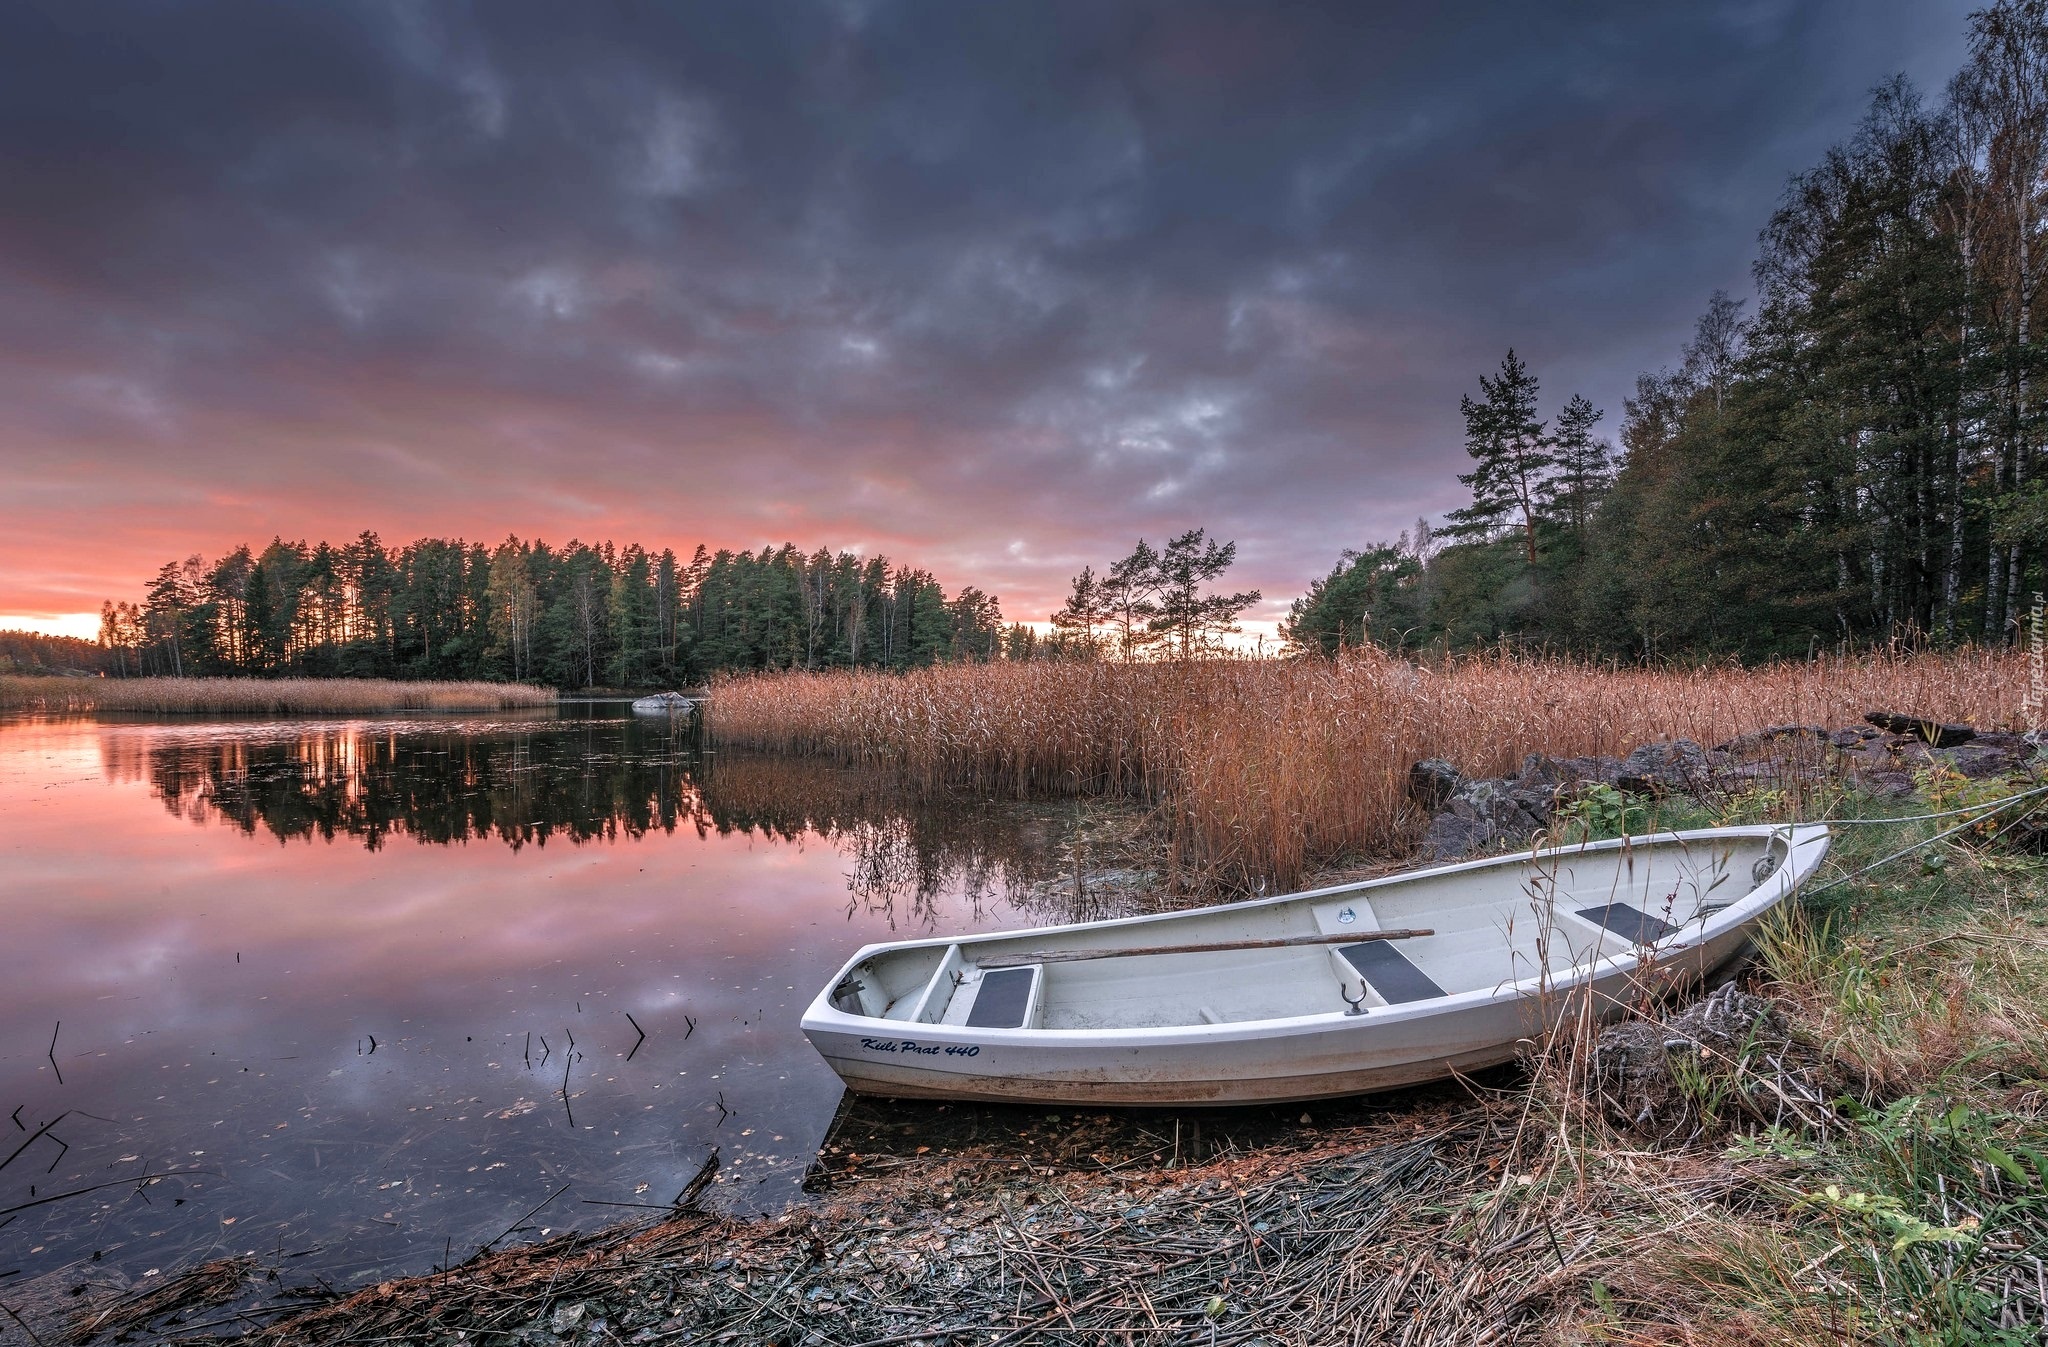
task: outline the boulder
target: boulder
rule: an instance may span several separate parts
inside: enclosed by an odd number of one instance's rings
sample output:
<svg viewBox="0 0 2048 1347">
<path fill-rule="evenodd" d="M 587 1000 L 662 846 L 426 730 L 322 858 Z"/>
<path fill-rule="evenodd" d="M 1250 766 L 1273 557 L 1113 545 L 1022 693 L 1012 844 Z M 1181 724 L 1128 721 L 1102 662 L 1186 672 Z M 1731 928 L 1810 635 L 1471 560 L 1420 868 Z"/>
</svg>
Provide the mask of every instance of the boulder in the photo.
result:
<svg viewBox="0 0 2048 1347">
<path fill-rule="evenodd" d="M 1493 836 L 1490 824 L 1446 812 L 1436 815 L 1430 822 L 1422 844 L 1423 859 L 1429 863 L 1462 859 L 1484 846 Z"/>
<path fill-rule="evenodd" d="M 1819 725 L 1786 724 L 1768 727 L 1738 736 L 1717 746 L 1715 752 L 1737 755 L 1752 753 L 1762 749 L 1776 749 L 1781 740 L 1788 738 L 1803 739 L 1825 744 L 1830 740 L 1829 731 Z"/>
<path fill-rule="evenodd" d="M 1846 740 L 1839 750 L 1850 775 L 1862 786 L 1886 794 L 1904 795 L 1912 792 L 1912 773 L 1943 765 L 1970 779 L 1994 778 L 2020 770 L 2034 760 L 2038 749 L 2023 736 L 2005 732 L 1969 732 L 1971 737 L 1944 747 L 1918 735 L 1868 730 L 1865 737 Z"/>
<path fill-rule="evenodd" d="M 1972 740 L 1953 748 L 1936 750 L 1936 756 L 1948 761 L 1961 775 L 1973 779 L 1995 777 L 2021 770 L 2034 762 L 2039 752 L 2039 745 L 2022 734 L 2006 732 L 1978 732 Z"/>
<path fill-rule="evenodd" d="M 1979 740 L 1936 752 L 1938 756 L 1963 777 L 1974 779 L 1983 779 L 2003 776 L 2015 770 L 2026 759 L 2004 747 Z M 2025 756 L 2032 757 L 2030 748 Z"/>
<path fill-rule="evenodd" d="M 1443 807 L 1465 782 L 1463 775 L 1449 762 L 1439 757 L 1414 762 L 1409 771 L 1408 792 L 1411 799 L 1426 808 L 1434 810 Z"/>
<path fill-rule="evenodd" d="M 1733 793 L 1748 787 L 1774 785 L 1817 775 L 1814 764 L 1790 761 L 1780 758 L 1766 758 L 1761 760 L 1717 768 L 1714 774 L 1714 785 L 1724 792 Z"/>
<path fill-rule="evenodd" d="M 1909 772 L 1895 770 L 1862 770 L 1855 774 L 1858 785 L 1869 793 L 1894 798 L 1904 798 L 1912 796 L 1916 789 L 1915 781 Z"/>
<path fill-rule="evenodd" d="M 1526 835 L 1546 825 L 1551 797 L 1547 792 L 1518 788 L 1511 780 L 1484 779 L 1466 782 L 1447 803 L 1447 812 L 1454 816 L 1485 825 L 1496 835 Z"/>
<path fill-rule="evenodd" d="M 1708 752 L 1713 786 L 1725 794 L 1749 788 L 1782 786 L 1813 782 L 1831 772 L 1834 754 L 1829 731 L 1819 725 L 1783 724 L 1736 736 Z"/>
<path fill-rule="evenodd" d="M 1531 752 L 1514 777 L 1466 779 L 1440 758 L 1416 763 L 1410 770 L 1409 791 L 1420 803 L 1434 798 L 1439 802 L 1423 843 L 1424 858 L 1433 861 L 1459 859 L 1497 842 L 1523 845 L 1548 827 L 1557 808 L 1591 783 L 1613 784 L 1621 769 L 1620 760 L 1607 757 L 1558 758 Z"/>
<path fill-rule="evenodd" d="M 1621 770 L 1621 760 L 1607 756 L 1553 757 L 1540 752 L 1532 752 L 1525 757 L 1515 780 L 1517 786 L 1526 789 L 1543 789 L 1572 792 L 1591 784 L 1615 785 Z"/>
<path fill-rule="evenodd" d="M 1918 717 L 1882 710 L 1871 710 L 1864 715 L 1865 721 L 1891 734 L 1909 736 L 1935 747 L 1950 747 L 1968 742 L 1977 736 L 1975 729 L 1965 725 L 1938 722 L 1926 717 Z"/>
<path fill-rule="evenodd" d="M 1550 826 L 1557 809 L 1599 783 L 1654 797 L 1705 794 L 1807 781 L 1840 771 L 1864 789 L 1884 796 L 1907 797 L 1916 791 L 1915 773 L 1943 765 L 1970 779 L 1993 778 L 2037 766 L 2037 744 L 2026 736 L 1872 712 L 1871 723 L 1830 729 L 1810 724 L 1779 724 L 1736 737 L 1710 750 L 1687 738 L 1640 745 L 1623 759 L 1602 756 L 1556 757 L 1536 751 L 1526 755 L 1513 776 L 1469 780 L 1449 761 L 1434 758 L 1413 763 L 1408 774 L 1408 795 L 1433 815 L 1422 846 L 1426 860 L 1456 860 L 1497 844 L 1521 846 Z M 1890 731 L 1877 721 L 1910 725 L 1913 732 Z"/>
<path fill-rule="evenodd" d="M 1623 790 L 1656 796 L 1697 793 L 1710 786 L 1715 764 L 1703 747 L 1689 738 L 1647 744 L 1636 748 L 1621 762 L 1616 784 Z"/>
<path fill-rule="evenodd" d="M 2014 755 L 2017 760 L 2023 761 L 2034 756 L 2038 749 L 2038 744 L 2025 734 L 1999 731 L 1979 731 L 1971 742 L 1973 746 L 1990 747 Z"/>
</svg>

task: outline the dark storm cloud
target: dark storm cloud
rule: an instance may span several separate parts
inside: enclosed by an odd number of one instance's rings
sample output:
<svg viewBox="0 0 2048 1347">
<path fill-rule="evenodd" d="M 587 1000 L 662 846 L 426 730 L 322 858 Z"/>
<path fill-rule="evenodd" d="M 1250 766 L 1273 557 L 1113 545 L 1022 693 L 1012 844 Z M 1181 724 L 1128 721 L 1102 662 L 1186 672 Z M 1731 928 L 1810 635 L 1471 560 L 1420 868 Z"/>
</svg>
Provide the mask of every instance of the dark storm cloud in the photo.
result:
<svg viewBox="0 0 2048 1347">
<path fill-rule="evenodd" d="M 1852 129 L 1868 87 L 1899 68 L 1934 86 L 1960 61 L 1965 8 L 1890 0 L 1808 5 L 652 4 L 62 6 L 6 13 L 0 72 L 0 450 L 18 487 L 0 507 L 0 611 L 64 611 L 127 590 L 162 557 L 255 535 L 449 532 L 881 546 L 1009 595 L 1012 616 L 1039 616 L 1068 573 L 1148 535 L 1202 523 L 1242 544 L 1244 580 L 1285 596 L 1351 546 L 1458 502 L 1458 396 L 1513 343 L 1542 373 L 1552 402 L 1582 388 L 1614 416 L 1636 370 L 1668 361 L 1712 287 L 1741 287 L 1756 233 L 1786 176 Z"/>
</svg>

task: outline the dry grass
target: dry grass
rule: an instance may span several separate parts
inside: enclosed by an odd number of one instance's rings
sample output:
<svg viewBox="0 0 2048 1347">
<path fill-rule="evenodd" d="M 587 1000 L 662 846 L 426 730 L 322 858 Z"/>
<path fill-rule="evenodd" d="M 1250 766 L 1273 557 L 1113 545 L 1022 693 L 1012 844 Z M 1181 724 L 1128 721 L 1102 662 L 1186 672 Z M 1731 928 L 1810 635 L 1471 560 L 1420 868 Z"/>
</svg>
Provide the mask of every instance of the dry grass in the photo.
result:
<svg viewBox="0 0 2048 1347">
<path fill-rule="evenodd" d="M 1559 1268 L 1555 1249 L 1581 1260 L 1608 1244 L 1610 1213 L 1587 1203 L 1548 1205 L 1479 1180 L 1476 1201 L 1447 1212 L 1435 1203 L 1447 1179 L 1474 1171 L 1502 1140 L 1491 1110 L 1465 1110 L 1435 1129 L 1407 1118 L 1330 1131 L 1306 1145 L 1255 1154 L 1232 1152 L 1131 1180 L 1099 1172 L 1041 1178 L 1021 1165 L 911 1156 L 901 1178 L 874 1183 L 780 1221 L 742 1222 L 680 1210 L 668 1220 L 488 1255 L 441 1276 L 385 1283 L 240 1339 L 269 1345 L 489 1341 L 818 1342 L 838 1344 L 1046 1343 L 1409 1344 L 1529 1343 L 1579 1295 L 1580 1267 Z M 579 1324 L 550 1332 L 554 1311 L 566 1305 Z"/>
<path fill-rule="evenodd" d="M 159 713 L 245 714 L 362 713 L 396 710 L 470 711 L 552 706 L 557 699 L 554 690 L 520 684 L 344 679 L 161 678 L 136 679 L 79 679 L 60 677 L 0 676 L 0 708 L 68 712 L 121 711 Z"/>
<path fill-rule="evenodd" d="M 2024 655 L 1988 652 L 1832 658 L 1754 668 L 1649 669 L 1489 655 L 1423 666 L 1362 650 L 1331 661 L 1225 661 L 1142 665 L 1041 663 L 940 666 L 903 675 L 845 672 L 747 676 L 720 681 L 709 704 L 708 730 L 721 745 L 825 755 L 846 763 L 889 770 L 923 793 L 961 789 L 1005 795 L 1130 794 L 1170 804 L 1180 861 L 1224 885 L 1296 884 L 1310 870 L 1344 855 L 1393 854 L 1411 845 L 1422 820 L 1405 795 L 1406 768 L 1421 757 L 1446 757 L 1472 776 L 1502 774 L 1533 749 L 1566 755 L 1618 753 L 1659 737 L 1688 737 L 1710 745 L 1760 726 L 1783 723 L 1843 724 L 1878 706 L 1992 727 L 2012 721 L 2027 683 Z"/>
</svg>

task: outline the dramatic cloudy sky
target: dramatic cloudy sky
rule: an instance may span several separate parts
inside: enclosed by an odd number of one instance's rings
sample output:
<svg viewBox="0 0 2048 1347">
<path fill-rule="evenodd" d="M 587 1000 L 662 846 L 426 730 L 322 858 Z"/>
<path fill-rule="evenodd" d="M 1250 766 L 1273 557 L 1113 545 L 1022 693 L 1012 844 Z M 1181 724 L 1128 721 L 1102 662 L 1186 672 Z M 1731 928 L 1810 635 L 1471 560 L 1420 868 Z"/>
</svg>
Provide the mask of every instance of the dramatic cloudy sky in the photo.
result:
<svg viewBox="0 0 2048 1347">
<path fill-rule="evenodd" d="M 446 535 L 877 549 L 999 593 L 1010 617 L 1042 618 L 1078 567 L 1196 524 L 1241 546 L 1236 583 L 1264 588 L 1269 618 L 1340 552 L 1460 503 L 1458 397 L 1513 344 L 1544 379 L 1547 407 L 1583 390 L 1615 418 L 1638 369 L 1669 362 L 1714 287 L 1746 293 L 1755 235 L 1787 178 L 1852 129 L 1871 85 L 1899 69 L 1935 89 L 1961 61 L 1966 4 L 1927 0 L 1552 3 L 680 2 L 0 4 L 0 624 L 51 626 L 137 590 L 162 561 L 250 540 Z"/>
</svg>

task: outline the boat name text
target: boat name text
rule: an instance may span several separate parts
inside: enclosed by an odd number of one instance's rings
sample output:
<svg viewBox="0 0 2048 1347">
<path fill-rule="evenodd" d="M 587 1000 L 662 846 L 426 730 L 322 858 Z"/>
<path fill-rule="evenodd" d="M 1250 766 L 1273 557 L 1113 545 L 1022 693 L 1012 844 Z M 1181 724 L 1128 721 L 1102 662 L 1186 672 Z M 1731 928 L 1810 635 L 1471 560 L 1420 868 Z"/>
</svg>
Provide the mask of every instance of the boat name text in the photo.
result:
<svg viewBox="0 0 2048 1347">
<path fill-rule="evenodd" d="M 888 1040 L 862 1037 L 860 1043 L 864 1050 L 876 1052 L 958 1056 L 972 1057 L 978 1055 L 981 1048 L 977 1045 L 921 1045 L 913 1040 Z"/>
</svg>

